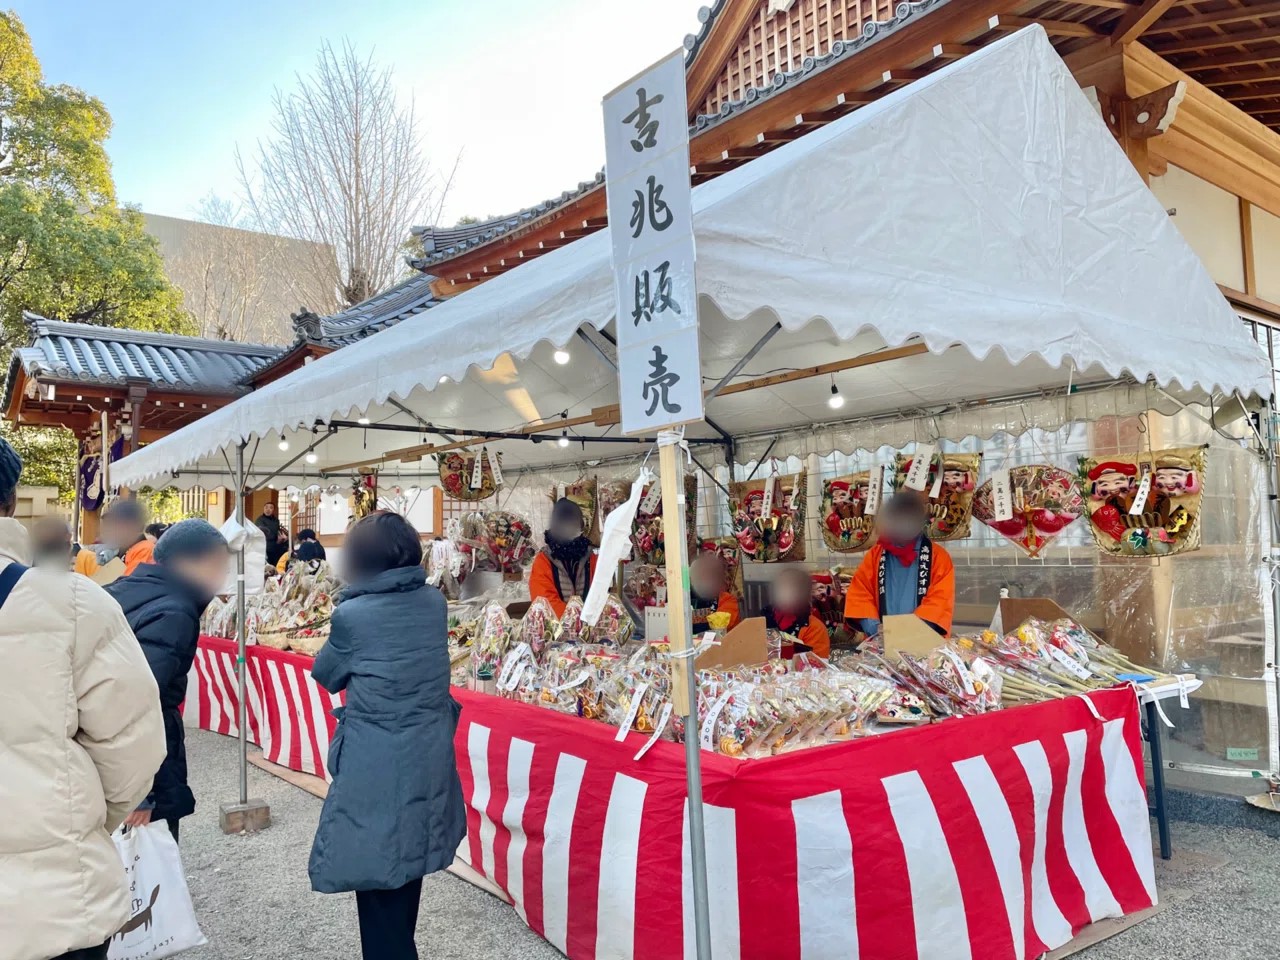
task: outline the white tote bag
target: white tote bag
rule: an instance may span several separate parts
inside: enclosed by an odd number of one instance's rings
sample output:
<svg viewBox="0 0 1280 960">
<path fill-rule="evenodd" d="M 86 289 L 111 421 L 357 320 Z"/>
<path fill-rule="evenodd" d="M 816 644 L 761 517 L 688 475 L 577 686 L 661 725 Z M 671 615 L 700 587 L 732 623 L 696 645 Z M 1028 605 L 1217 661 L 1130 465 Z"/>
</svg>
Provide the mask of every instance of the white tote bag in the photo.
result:
<svg viewBox="0 0 1280 960">
<path fill-rule="evenodd" d="M 112 836 L 124 866 L 130 892 L 132 916 L 110 942 L 107 960 L 160 960 L 207 942 L 197 923 L 177 845 L 164 822 L 160 820 L 138 828 L 122 828 Z"/>
</svg>

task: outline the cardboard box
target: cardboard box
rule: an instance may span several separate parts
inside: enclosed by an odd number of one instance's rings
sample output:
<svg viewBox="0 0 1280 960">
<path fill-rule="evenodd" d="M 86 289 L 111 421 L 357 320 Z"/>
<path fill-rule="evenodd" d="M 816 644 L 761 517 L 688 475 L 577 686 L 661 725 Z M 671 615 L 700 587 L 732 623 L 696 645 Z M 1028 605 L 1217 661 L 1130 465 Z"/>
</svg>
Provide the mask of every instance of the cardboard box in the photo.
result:
<svg viewBox="0 0 1280 960">
<path fill-rule="evenodd" d="M 748 664 L 763 663 L 768 655 L 767 632 L 764 618 L 748 618 L 720 638 L 720 644 L 706 651 L 696 658 L 695 665 L 697 669 L 729 668 Z"/>
</svg>

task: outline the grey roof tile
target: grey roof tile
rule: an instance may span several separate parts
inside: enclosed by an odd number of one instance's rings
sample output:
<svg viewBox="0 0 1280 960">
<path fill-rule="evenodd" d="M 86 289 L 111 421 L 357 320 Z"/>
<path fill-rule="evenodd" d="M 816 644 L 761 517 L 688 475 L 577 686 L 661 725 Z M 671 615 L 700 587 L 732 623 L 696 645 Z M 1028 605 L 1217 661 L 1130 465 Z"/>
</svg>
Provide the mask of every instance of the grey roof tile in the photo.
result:
<svg viewBox="0 0 1280 960">
<path fill-rule="evenodd" d="M 19 366 L 30 376 L 56 380 L 122 387 L 131 379 L 143 379 L 163 389 L 179 392 L 219 393 L 233 395 L 243 392 L 241 378 L 272 361 L 282 352 L 282 348 L 56 321 L 28 313 L 24 317 L 32 334 L 31 345 L 15 349 L 5 390 L 7 402 Z"/>
<path fill-rule="evenodd" d="M 493 218 L 482 223 L 453 228 L 443 228 L 432 226 L 414 227 L 412 233 L 422 239 L 424 256 L 410 259 L 409 264 L 416 269 L 425 270 L 435 263 L 454 258 L 469 249 L 483 245 L 507 233 L 537 221 L 547 214 L 603 186 L 606 172 L 602 169 L 592 179 L 579 182 L 576 187 L 554 197 L 506 216 Z"/>
</svg>

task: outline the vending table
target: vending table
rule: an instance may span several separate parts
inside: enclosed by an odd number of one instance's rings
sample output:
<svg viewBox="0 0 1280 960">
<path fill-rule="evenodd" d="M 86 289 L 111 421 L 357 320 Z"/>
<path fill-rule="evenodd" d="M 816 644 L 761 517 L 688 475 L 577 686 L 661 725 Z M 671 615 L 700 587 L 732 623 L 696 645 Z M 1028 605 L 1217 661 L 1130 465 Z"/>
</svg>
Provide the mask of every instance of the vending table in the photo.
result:
<svg viewBox="0 0 1280 960">
<path fill-rule="evenodd" d="M 1137 696 L 1132 689 L 1116 689 L 756 760 L 704 754 L 703 772 L 713 940 L 720 958 L 1027 958 L 1063 945 L 1087 923 L 1137 912 L 1156 903 Z M 455 743 L 469 818 L 466 860 L 507 895 L 527 925 L 572 958 L 636 957 L 684 960 L 693 944 L 683 747 L 663 740 L 634 760 L 647 739 L 552 711 L 475 692 L 454 690 L 463 708 Z M 314 686 L 306 656 L 249 648 L 249 730 L 272 761 L 322 775 L 336 697 Z M 191 721 L 225 733 L 235 732 L 234 644 L 202 639 Z"/>
</svg>

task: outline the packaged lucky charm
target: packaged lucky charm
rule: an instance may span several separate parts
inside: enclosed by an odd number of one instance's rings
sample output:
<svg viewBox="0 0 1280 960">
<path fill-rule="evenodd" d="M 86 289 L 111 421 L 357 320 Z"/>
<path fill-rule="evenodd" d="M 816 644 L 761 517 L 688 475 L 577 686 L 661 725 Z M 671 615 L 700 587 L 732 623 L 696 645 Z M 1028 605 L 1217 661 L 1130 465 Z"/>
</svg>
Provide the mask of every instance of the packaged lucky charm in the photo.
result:
<svg viewBox="0 0 1280 960">
<path fill-rule="evenodd" d="M 521 641 L 527 643 L 536 657 L 543 649 L 553 640 L 558 630 L 558 624 L 549 601 L 544 597 L 539 597 L 533 601 L 520 624 L 519 633 Z"/>
<path fill-rule="evenodd" d="M 511 621 L 505 610 L 499 603 L 494 602 L 487 605 L 482 612 L 477 636 L 473 643 L 472 658 L 472 676 L 477 679 L 492 679 L 496 677 L 507 652 L 512 631 Z"/>
</svg>

